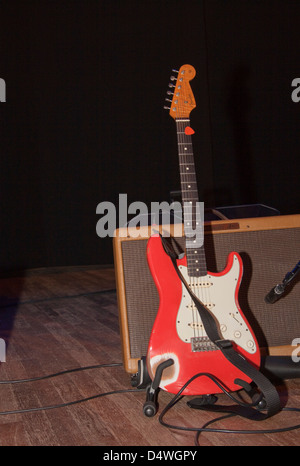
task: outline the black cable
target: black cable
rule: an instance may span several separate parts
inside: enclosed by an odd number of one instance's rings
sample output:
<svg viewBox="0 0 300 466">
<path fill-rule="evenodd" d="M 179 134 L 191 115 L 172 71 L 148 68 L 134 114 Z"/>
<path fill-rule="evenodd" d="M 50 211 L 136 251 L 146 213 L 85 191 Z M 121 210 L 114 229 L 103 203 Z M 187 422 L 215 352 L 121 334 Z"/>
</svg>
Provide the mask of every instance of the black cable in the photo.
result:
<svg viewBox="0 0 300 466">
<path fill-rule="evenodd" d="M 105 367 L 109 367 L 122 366 L 122 363 L 110 363 L 106 364 L 103 364 L 88 366 L 71 369 L 58 372 L 48 375 L 25 379 L 11 380 L 0 380 L 0 384 L 9 384 L 20 383 L 31 382 L 46 379 L 55 377 L 69 373 L 87 370 L 92 369 Z"/>
<path fill-rule="evenodd" d="M 20 306 L 26 304 L 32 304 L 46 302 L 61 299 L 69 299 L 99 294 L 109 293 L 116 292 L 115 288 L 111 289 L 107 289 L 91 292 L 80 293 L 75 295 L 55 296 L 44 298 L 35 299 L 20 301 L 16 300 L 9 302 L 0 306 L 0 309 L 4 309 L 8 307 Z"/>
<path fill-rule="evenodd" d="M 255 434 L 278 433 L 299 429 L 300 428 L 300 424 L 281 428 L 269 429 L 238 430 L 234 429 L 228 429 L 208 428 L 208 426 L 218 421 L 240 415 L 236 412 L 230 412 L 225 415 L 218 417 L 207 422 L 201 427 L 185 427 L 166 423 L 163 419 L 165 415 L 174 405 L 181 398 L 181 394 L 188 385 L 195 379 L 202 376 L 209 377 L 231 400 L 233 400 L 240 405 L 249 407 L 258 405 L 255 403 L 246 403 L 242 402 L 230 394 L 218 381 L 213 375 L 206 373 L 198 373 L 188 380 L 184 385 L 171 400 L 163 410 L 159 417 L 159 421 L 162 425 L 171 429 L 186 431 L 196 432 L 195 445 L 199 446 L 198 440 L 201 433 L 204 432 L 225 433 L 242 434 Z M 282 408 L 282 411 L 300 412 L 300 408 Z M 204 406 L 202 410 L 206 410 Z"/>
<path fill-rule="evenodd" d="M 200 446 L 199 443 L 199 438 L 202 432 L 208 431 L 207 426 L 218 421 L 226 419 L 231 417 L 235 417 L 236 415 L 236 413 L 230 413 L 216 418 L 211 420 L 210 420 L 201 427 L 197 432 L 195 438 L 195 446 Z"/>
<path fill-rule="evenodd" d="M 289 431 L 298 429 L 300 428 L 300 424 L 286 427 L 282 428 L 264 429 L 243 430 L 231 429 L 206 428 L 207 426 L 221 420 L 239 415 L 236 413 L 231 413 L 226 415 L 218 417 L 207 422 L 202 427 L 198 429 L 195 438 L 195 445 L 199 447 L 199 438 L 201 433 L 204 432 L 222 433 L 243 434 L 245 435 L 254 434 L 281 433 Z M 282 409 L 282 411 L 287 411 L 300 412 L 300 409 L 296 408 L 286 408 L 288 407 Z"/>
<path fill-rule="evenodd" d="M 60 408 L 69 406 L 77 404 L 98 398 L 114 394 L 126 393 L 131 392 L 144 391 L 146 390 L 134 389 L 122 389 L 120 390 L 119 390 L 107 392 L 102 393 L 81 399 L 73 401 L 55 405 L 32 408 L 17 410 L 10 411 L 0 412 L 0 415 L 16 414 L 30 412 L 40 411 Z"/>
<path fill-rule="evenodd" d="M 211 374 L 207 373 L 199 373 L 197 374 L 196 374 L 188 380 L 172 399 L 166 407 L 165 407 L 160 416 L 162 418 L 167 411 L 176 403 L 181 394 L 190 383 L 197 378 L 200 377 L 204 376 L 210 378 L 223 392 L 225 394 L 233 401 L 243 407 L 253 407 L 257 406 L 257 405 L 260 400 L 258 398 L 257 402 L 247 403 L 240 400 L 235 397 L 229 392 L 228 392 L 222 384 Z"/>
<path fill-rule="evenodd" d="M 146 390 L 134 389 L 121 389 L 114 391 L 106 392 L 95 395 L 81 399 L 73 401 L 60 404 L 40 407 L 0 412 L 0 415 L 16 414 L 46 410 L 55 409 L 69 406 L 77 404 L 108 395 L 132 392 L 140 391 L 142 392 Z M 40 380 L 47 379 L 70 373 L 97 368 L 110 367 L 122 366 L 122 363 L 108 363 L 106 364 L 102 364 L 90 366 L 81 367 L 62 371 L 54 373 L 49 375 L 32 378 L 25 379 L 11 380 L 5 380 L 0 381 L 0 384 L 11 384 L 28 382 L 32 382 Z"/>
<path fill-rule="evenodd" d="M 240 400 L 235 397 L 223 387 L 221 383 L 212 375 L 208 373 L 198 373 L 188 380 L 178 392 L 170 401 L 160 414 L 159 419 L 160 424 L 171 429 L 186 431 L 192 431 L 196 432 L 195 441 L 195 445 L 199 446 L 199 437 L 202 432 L 226 433 L 241 434 L 255 434 L 278 433 L 299 429 L 300 424 L 276 429 L 259 429 L 247 430 L 208 428 L 208 426 L 221 420 L 240 415 L 236 412 L 229 412 L 226 414 L 210 420 L 201 427 L 188 427 L 169 424 L 162 420 L 166 413 L 182 398 L 181 394 L 190 383 L 195 379 L 199 377 L 205 376 L 211 379 L 221 390 L 225 394 L 232 400 L 243 407 L 257 406 L 257 402 L 247 403 Z M 122 389 L 98 394 L 77 400 L 60 404 L 47 406 L 0 412 L 0 415 L 16 414 L 55 409 L 70 406 L 102 397 L 115 394 L 139 392 L 146 392 L 148 388 L 142 389 Z M 29 382 L 52 378 L 61 375 L 91 369 L 107 367 L 115 367 L 122 366 L 122 363 L 108 363 L 96 365 L 81 367 L 58 372 L 49 375 L 26 379 L 10 380 L 0 381 L 0 384 L 9 384 Z M 286 408 L 281 411 L 300 412 L 300 408 Z M 205 410 L 205 406 L 201 409 Z"/>
</svg>

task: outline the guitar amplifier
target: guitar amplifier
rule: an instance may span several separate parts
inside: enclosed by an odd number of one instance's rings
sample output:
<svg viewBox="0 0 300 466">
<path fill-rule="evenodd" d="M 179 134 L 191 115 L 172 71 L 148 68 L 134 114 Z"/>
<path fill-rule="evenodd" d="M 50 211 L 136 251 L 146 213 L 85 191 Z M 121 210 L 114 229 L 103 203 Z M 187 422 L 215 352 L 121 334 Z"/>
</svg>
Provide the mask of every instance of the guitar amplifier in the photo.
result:
<svg viewBox="0 0 300 466">
<path fill-rule="evenodd" d="M 292 270 L 300 259 L 300 215 L 279 216 L 204 222 L 204 244 L 206 256 L 207 269 L 212 272 L 221 272 L 225 267 L 228 254 L 232 251 L 238 252 L 242 258 L 244 270 L 239 296 L 239 304 L 254 332 L 263 353 L 271 354 L 290 355 L 294 348 L 293 341 L 300 338 L 300 285 L 298 276 L 286 288 L 284 293 L 276 303 L 272 304 L 265 303 L 265 297 L 274 286 L 282 282 L 288 272 Z M 126 372 L 133 374 L 138 371 L 138 361 L 147 354 L 147 347 L 153 324 L 159 305 L 159 297 L 147 264 L 146 251 L 147 241 L 151 234 L 151 227 L 141 227 L 137 238 L 129 228 L 121 228 L 116 230 L 113 242 L 117 292 L 124 367 Z M 183 229 L 182 225 L 159 226 L 161 234 L 168 232 L 177 251 L 184 251 Z"/>
</svg>

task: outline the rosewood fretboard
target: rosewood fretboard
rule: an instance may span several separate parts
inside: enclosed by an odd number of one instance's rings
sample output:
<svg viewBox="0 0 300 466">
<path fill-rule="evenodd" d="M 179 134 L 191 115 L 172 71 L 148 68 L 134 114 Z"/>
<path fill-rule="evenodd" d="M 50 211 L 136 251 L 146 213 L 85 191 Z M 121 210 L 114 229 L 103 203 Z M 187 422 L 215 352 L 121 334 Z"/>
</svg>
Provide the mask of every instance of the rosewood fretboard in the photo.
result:
<svg viewBox="0 0 300 466">
<path fill-rule="evenodd" d="M 178 118 L 176 121 L 177 136 L 179 160 L 181 187 L 184 219 L 184 228 L 186 239 L 186 251 L 188 275 L 198 277 L 207 275 L 206 261 L 204 248 L 203 244 L 199 246 L 199 242 L 203 229 L 203 224 L 204 219 L 199 217 L 200 210 L 196 211 L 196 206 L 199 205 L 199 200 L 194 160 L 193 151 L 192 138 L 190 134 L 186 134 L 186 127 L 190 128 L 190 120 L 187 118 Z"/>
</svg>

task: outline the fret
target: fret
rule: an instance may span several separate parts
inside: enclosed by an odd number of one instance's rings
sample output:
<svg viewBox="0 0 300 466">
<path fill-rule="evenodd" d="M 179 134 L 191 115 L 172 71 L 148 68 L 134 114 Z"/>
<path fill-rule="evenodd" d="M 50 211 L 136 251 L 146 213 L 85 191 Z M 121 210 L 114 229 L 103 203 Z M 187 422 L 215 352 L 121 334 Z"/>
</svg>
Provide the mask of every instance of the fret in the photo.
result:
<svg viewBox="0 0 300 466">
<path fill-rule="evenodd" d="M 207 275 L 206 262 L 205 253 L 203 248 L 199 248 L 193 249 L 192 248 L 186 250 L 188 265 L 188 270 L 192 276 L 203 276 Z"/>
<path fill-rule="evenodd" d="M 189 276 L 198 277 L 207 275 L 206 260 L 205 255 L 204 246 L 197 247 L 198 234 L 195 233 L 196 229 L 199 224 L 196 214 L 196 203 L 199 202 L 197 182 L 195 171 L 192 140 L 191 136 L 185 133 L 185 127 L 189 125 L 190 119 L 176 119 L 178 149 L 181 187 L 184 217 L 184 228 L 186 239 L 186 247 L 187 271 Z M 193 244 L 197 245 L 194 248 Z M 200 222 L 200 229 L 202 227 Z"/>
<path fill-rule="evenodd" d="M 196 189 L 192 190 L 194 189 L 189 189 L 187 190 L 181 190 L 183 194 L 185 192 L 191 193 L 192 192 L 197 192 L 198 194 L 198 190 Z"/>
</svg>

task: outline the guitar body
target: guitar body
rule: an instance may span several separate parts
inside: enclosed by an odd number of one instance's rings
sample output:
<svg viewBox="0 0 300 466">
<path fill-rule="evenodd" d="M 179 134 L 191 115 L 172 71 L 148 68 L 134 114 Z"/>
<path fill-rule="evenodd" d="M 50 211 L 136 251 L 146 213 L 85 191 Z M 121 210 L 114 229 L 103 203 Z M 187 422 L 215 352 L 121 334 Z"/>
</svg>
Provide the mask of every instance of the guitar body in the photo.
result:
<svg viewBox="0 0 300 466">
<path fill-rule="evenodd" d="M 152 379 L 160 363 L 171 358 L 175 363 L 164 370 L 161 379 L 160 388 L 172 393 L 177 393 L 190 378 L 199 373 L 207 373 L 213 375 L 229 392 L 242 388 L 234 382 L 236 378 L 251 382 L 246 376 L 228 361 L 222 353 L 207 337 L 198 312 L 178 275 L 170 258 L 165 252 L 159 235 L 154 235 L 148 240 L 147 251 L 147 258 L 150 270 L 158 291 L 160 304 L 150 337 L 147 356 L 148 371 Z M 188 277 L 186 257 L 177 260 L 177 265 L 183 275 L 190 284 L 192 290 L 200 300 L 216 317 L 220 330 L 224 338 L 232 341 L 237 351 L 252 364 L 258 367 L 260 363 L 260 354 L 257 341 L 249 325 L 238 304 L 238 293 L 242 277 L 242 262 L 240 256 L 232 251 L 229 256 L 225 269 L 220 273 L 209 273 L 203 277 Z M 220 388 L 207 376 L 202 376 L 195 379 L 184 391 L 183 395 L 197 395 L 212 394 L 221 392 Z"/>
</svg>

